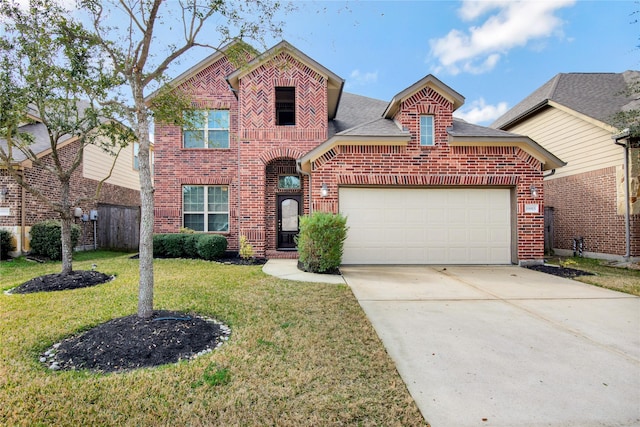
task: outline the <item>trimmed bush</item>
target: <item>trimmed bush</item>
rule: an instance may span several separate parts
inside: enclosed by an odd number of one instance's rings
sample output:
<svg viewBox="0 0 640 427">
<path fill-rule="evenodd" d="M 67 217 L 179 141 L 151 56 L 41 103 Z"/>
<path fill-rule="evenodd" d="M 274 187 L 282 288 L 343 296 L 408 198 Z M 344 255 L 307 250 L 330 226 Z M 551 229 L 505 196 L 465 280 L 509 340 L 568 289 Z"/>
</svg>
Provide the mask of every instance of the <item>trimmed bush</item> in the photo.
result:
<svg viewBox="0 0 640 427">
<path fill-rule="evenodd" d="M 31 248 L 33 253 L 45 256 L 53 260 L 62 260 L 61 227 L 60 221 L 54 220 L 48 220 L 34 224 L 31 229 Z M 71 239 L 72 247 L 76 246 L 80 236 L 80 228 L 77 224 L 72 224 L 71 229 Z"/>
<path fill-rule="evenodd" d="M 321 212 L 314 212 L 311 216 L 307 215 L 300 217 L 300 231 L 296 240 L 299 256 L 299 261 L 305 271 L 317 273 L 323 273 L 335 271 L 340 265 L 342 261 L 343 246 L 347 231 L 346 218 L 340 214 L 336 214 Z"/>
<path fill-rule="evenodd" d="M 223 256 L 227 248 L 228 243 L 226 238 L 223 236 L 215 234 L 202 234 L 198 240 L 196 246 L 199 257 L 208 260 L 212 260 Z"/>
<path fill-rule="evenodd" d="M 188 258 L 199 258 L 197 246 L 198 241 L 203 234 L 199 234 L 188 233 L 184 235 L 184 247 L 183 245 L 184 256 Z"/>
<path fill-rule="evenodd" d="M 5 260 L 9 258 L 8 253 L 16 249 L 13 243 L 12 234 L 10 231 L 2 229 L 0 232 L 0 260 Z"/>
<path fill-rule="evenodd" d="M 179 234 L 168 234 L 164 235 L 163 246 L 164 251 L 166 256 L 170 258 L 180 258 L 184 257 L 184 243 L 186 235 L 177 233 Z"/>
<path fill-rule="evenodd" d="M 153 235 L 153 256 L 156 257 L 165 257 L 166 255 L 164 244 L 166 234 L 157 234 Z"/>
</svg>

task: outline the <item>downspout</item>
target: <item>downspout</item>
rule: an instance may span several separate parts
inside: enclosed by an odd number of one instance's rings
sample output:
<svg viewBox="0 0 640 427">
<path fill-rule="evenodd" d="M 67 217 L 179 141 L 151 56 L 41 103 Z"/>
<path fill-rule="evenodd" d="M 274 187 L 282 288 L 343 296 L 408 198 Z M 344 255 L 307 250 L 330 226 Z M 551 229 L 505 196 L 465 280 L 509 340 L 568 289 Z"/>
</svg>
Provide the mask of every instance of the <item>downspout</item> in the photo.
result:
<svg viewBox="0 0 640 427">
<path fill-rule="evenodd" d="M 26 225 L 25 226 L 26 220 L 26 205 L 25 201 L 26 195 L 26 191 L 24 187 L 20 186 L 21 190 L 21 200 L 20 204 L 21 208 L 20 217 L 20 251 L 23 255 L 25 252 L 26 233 L 25 229 Z M 24 181 L 24 172 L 22 172 L 22 178 Z"/>
<path fill-rule="evenodd" d="M 548 177 L 552 176 L 556 173 L 556 169 L 552 169 L 549 174 L 545 175 L 543 175 L 543 180 Z"/>
<path fill-rule="evenodd" d="M 626 242 L 625 255 L 624 257 L 625 261 L 629 261 L 631 249 L 630 224 L 630 201 L 629 178 L 629 166 L 628 162 L 629 156 L 629 142 L 630 132 L 628 128 L 620 133 L 612 137 L 617 145 L 624 146 L 624 172 L 623 170 L 625 189 L 625 234 Z M 623 143 L 619 141 L 625 140 L 627 141 Z"/>
<path fill-rule="evenodd" d="M 301 174 L 308 176 L 308 194 L 309 212 L 310 216 L 313 212 L 312 203 L 312 180 L 311 173 L 308 173 L 302 170 L 300 160 L 296 160 L 296 168 L 298 173 Z"/>
</svg>

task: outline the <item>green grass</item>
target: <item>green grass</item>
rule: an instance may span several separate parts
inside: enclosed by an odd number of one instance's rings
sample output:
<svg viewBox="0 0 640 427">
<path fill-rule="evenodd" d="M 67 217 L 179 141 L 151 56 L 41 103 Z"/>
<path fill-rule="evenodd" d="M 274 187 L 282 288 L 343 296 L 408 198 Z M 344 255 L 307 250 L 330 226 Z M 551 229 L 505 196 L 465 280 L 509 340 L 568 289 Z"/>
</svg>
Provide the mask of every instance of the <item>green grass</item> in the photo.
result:
<svg viewBox="0 0 640 427">
<path fill-rule="evenodd" d="M 550 263 L 557 264 L 561 263 L 567 267 L 587 271 L 595 274 L 592 276 L 580 276 L 575 278 L 575 280 L 605 288 L 640 296 L 640 270 L 625 268 L 613 267 L 609 265 L 607 261 L 589 258 L 573 257 L 566 258 L 562 257 L 556 257 L 549 260 Z"/>
<path fill-rule="evenodd" d="M 69 426 L 84 425 L 152 426 L 166 425 L 214 426 L 316 426 L 321 425 L 406 426 L 426 424 L 370 324 L 347 286 L 291 282 L 264 275 L 260 267 L 223 265 L 199 260 L 156 260 L 155 265 L 155 308 L 197 313 L 219 319 L 231 327 L 232 338 L 219 349 L 192 361 L 116 374 L 92 374 L 85 372 L 50 372 L 39 364 L 37 356 L 55 342 L 111 319 L 135 313 L 137 306 L 138 261 L 130 259 L 128 254 L 92 252 L 76 255 L 74 269 L 89 269 L 94 262 L 100 272 L 116 275 L 116 280 L 98 286 L 70 291 L 0 296 L 0 425 L 32 426 L 45 425 Z M 38 264 L 19 259 L 0 263 L 0 289 L 9 289 L 35 276 L 60 272 L 60 263 Z"/>
</svg>

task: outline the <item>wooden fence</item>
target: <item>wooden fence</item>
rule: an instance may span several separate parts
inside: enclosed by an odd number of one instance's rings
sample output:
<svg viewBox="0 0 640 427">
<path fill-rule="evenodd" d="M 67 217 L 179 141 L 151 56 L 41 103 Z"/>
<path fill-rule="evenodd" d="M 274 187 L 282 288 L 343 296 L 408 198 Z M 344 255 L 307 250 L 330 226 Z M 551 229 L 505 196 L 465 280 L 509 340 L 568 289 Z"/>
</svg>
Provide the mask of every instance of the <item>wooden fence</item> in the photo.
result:
<svg viewBox="0 0 640 427">
<path fill-rule="evenodd" d="M 137 251 L 139 246 L 140 220 L 140 208 L 138 207 L 98 204 L 97 237 L 97 246 L 102 249 L 119 249 Z"/>
</svg>

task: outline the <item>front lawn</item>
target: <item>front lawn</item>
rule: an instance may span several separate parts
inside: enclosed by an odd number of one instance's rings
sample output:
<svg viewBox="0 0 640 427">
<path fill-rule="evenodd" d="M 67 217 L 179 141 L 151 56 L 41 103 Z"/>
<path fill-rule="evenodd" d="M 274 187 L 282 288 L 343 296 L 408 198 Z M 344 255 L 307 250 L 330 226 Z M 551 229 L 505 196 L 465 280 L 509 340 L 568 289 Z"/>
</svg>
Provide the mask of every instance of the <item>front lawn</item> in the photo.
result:
<svg viewBox="0 0 640 427">
<path fill-rule="evenodd" d="M 589 258 L 573 257 L 566 258 L 562 257 L 555 257 L 548 260 L 549 263 L 563 265 L 568 267 L 593 273 L 593 275 L 587 276 L 580 276 L 573 279 L 586 283 L 639 296 L 640 296 L 640 270 L 636 269 L 615 267 L 611 266 L 608 261 Z"/>
<path fill-rule="evenodd" d="M 155 262 L 155 309 L 197 313 L 218 319 L 231 327 L 231 337 L 221 348 L 191 361 L 115 374 L 47 370 L 38 360 L 40 353 L 62 339 L 112 319 L 136 313 L 138 262 L 128 254 L 94 252 L 76 255 L 73 269 L 90 270 L 93 263 L 99 272 L 117 276 L 114 281 L 96 286 L 67 291 L 0 296 L 0 425 L 100 425 L 281 426 L 329 425 L 396 426 L 426 425 L 389 357 L 350 290 L 347 286 L 292 282 L 263 275 L 260 266 L 223 265 L 206 261 L 162 259 Z M 60 263 L 38 264 L 19 259 L 11 262 L 0 261 L 0 289 L 8 290 L 36 276 L 60 272 Z"/>
</svg>

